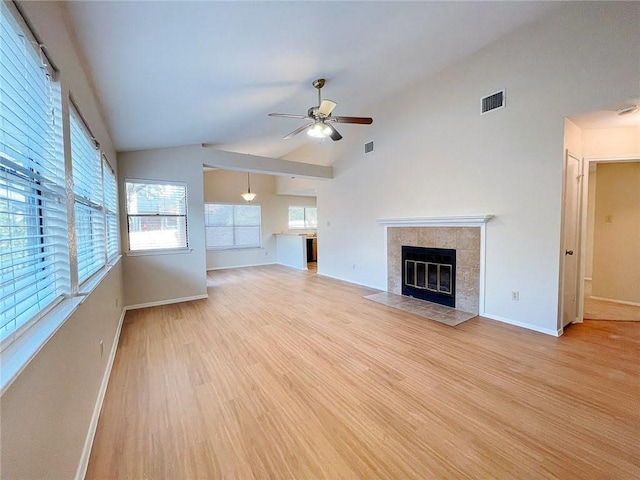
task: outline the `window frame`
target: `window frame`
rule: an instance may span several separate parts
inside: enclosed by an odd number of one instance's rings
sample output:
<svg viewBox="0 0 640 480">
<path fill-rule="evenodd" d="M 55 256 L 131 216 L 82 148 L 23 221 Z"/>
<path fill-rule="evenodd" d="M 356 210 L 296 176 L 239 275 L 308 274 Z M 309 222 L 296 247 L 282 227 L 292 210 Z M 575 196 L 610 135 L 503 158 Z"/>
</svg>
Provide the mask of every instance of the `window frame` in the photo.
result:
<svg viewBox="0 0 640 480">
<path fill-rule="evenodd" d="M 75 257 L 76 271 L 79 287 L 89 280 L 107 264 L 106 227 L 106 217 L 104 203 L 104 187 L 103 154 L 99 146 L 75 102 L 70 97 L 69 113 L 71 164 L 72 162 L 71 173 L 73 180 L 74 214 L 73 228 L 75 233 Z M 78 126 L 81 137 L 75 142 L 84 141 L 85 146 L 93 150 L 89 152 L 93 158 L 89 157 L 93 164 L 85 165 L 83 156 L 79 155 L 74 157 L 74 130 L 73 121 Z M 79 240 L 81 228 L 88 229 L 90 242 L 89 247 L 83 246 L 82 253 L 88 252 L 92 260 L 81 268 L 80 259 L 81 249 Z M 80 210 L 87 214 L 88 221 L 79 222 Z M 93 196 L 95 189 L 99 189 L 98 196 Z M 79 181 L 84 180 L 81 187 Z M 97 249 L 98 256 L 93 253 Z"/>
<path fill-rule="evenodd" d="M 310 206 L 292 205 L 288 205 L 288 228 L 291 230 L 317 230 L 317 206 Z M 294 226 L 291 225 L 291 208 L 302 208 L 304 213 L 304 226 L 300 227 Z M 316 226 L 309 226 L 307 223 L 307 209 L 314 209 L 316 212 Z"/>
<path fill-rule="evenodd" d="M 27 229 L 44 230 L 43 240 L 0 250 L 8 256 L 6 279 L 16 275 L 14 267 L 15 262 L 28 265 L 28 258 L 22 256 L 19 250 L 32 249 L 29 256 L 38 259 L 34 271 L 43 272 L 44 284 L 34 284 L 37 289 L 36 301 L 22 311 L 21 299 L 7 287 L 3 292 L 11 302 L 5 303 L 7 321 L 0 336 L 0 394 L 1 396 L 46 343 L 88 297 L 105 279 L 120 260 L 120 255 L 115 255 L 80 285 L 78 281 L 74 231 L 76 227 L 71 150 L 71 128 L 70 110 L 73 99 L 58 71 L 47 55 L 47 50 L 23 15 L 19 4 L 3 1 L 0 5 L 1 28 L 6 28 L 7 36 L 3 30 L 0 41 L 7 41 L 2 50 L 3 74 L 3 91 L 4 98 L 10 102 L 2 110 L 2 121 L 9 130 L 9 136 L 1 136 L 0 175 L 6 212 L 9 216 L 26 213 L 35 220 L 17 221 L 11 217 L 3 219 L 8 232 L 0 241 L 31 234 Z M 16 138 L 15 131 L 28 138 L 34 135 L 47 139 L 45 143 L 30 142 L 27 149 L 9 138 Z M 105 177 L 101 163 L 100 187 L 104 189 Z M 30 121 L 26 128 L 15 119 Z M 51 294 L 49 281 L 56 287 Z M 116 202 L 119 194 L 116 176 Z M 13 65 L 21 68 L 3 68 L 7 65 Z M 42 266 L 52 266 L 51 273 Z M 31 207 L 25 197 L 33 200 Z M 99 154 L 101 159 L 105 153 L 100 149 Z M 21 93 L 25 87 L 28 95 Z M 37 88 L 31 88 L 35 80 Z M 35 69 L 31 57 L 36 61 Z"/>
<path fill-rule="evenodd" d="M 214 202 L 205 202 L 204 207 L 205 244 L 205 249 L 212 252 L 259 249 L 263 248 L 262 243 L 263 238 L 262 231 L 262 207 L 260 204 L 250 203 Z M 207 205 L 213 205 L 230 206 L 234 207 L 234 214 L 233 225 L 227 226 L 233 228 L 234 238 L 234 245 L 230 246 L 212 247 L 208 245 L 207 236 L 207 228 L 217 227 L 216 226 L 207 224 Z M 244 208 L 249 207 L 258 208 L 260 213 L 259 217 L 260 221 L 258 225 L 235 225 L 235 207 L 239 207 Z M 246 227 L 248 226 L 258 228 L 258 243 L 253 245 L 235 245 L 235 239 L 236 227 Z"/>
<path fill-rule="evenodd" d="M 132 178 L 126 177 L 124 181 L 125 209 L 127 234 L 127 256 L 148 255 L 179 253 L 188 253 L 192 251 L 189 245 L 188 197 L 187 185 L 185 182 L 148 179 Z M 127 190 L 128 183 L 135 183 L 149 185 L 162 185 L 179 187 L 184 190 L 184 214 L 177 215 L 173 214 L 169 215 L 132 214 L 129 213 L 129 202 Z M 185 245 L 176 247 L 167 246 L 169 247 L 138 249 L 131 249 L 131 241 L 130 218 L 135 217 L 153 217 L 155 216 L 162 218 L 180 218 L 184 217 L 184 231 Z"/>
<path fill-rule="evenodd" d="M 106 263 L 111 262 L 118 257 L 120 250 L 119 210 L 118 193 L 118 180 L 115 171 L 111 166 L 105 154 L 102 152 L 102 170 L 103 174 L 102 178 L 103 186 L 104 210 L 104 222 Z M 111 199 L 107 198 L 110 191 L 107 187 L 107 182 L 108 176 L 113 176 L 113 186 L 114 192 L 113 205 L 111 205 Z M 110 228 L 109 219 L 115 219 L 114 239 L 110 238 Z M 115 243 L 115 250 L 110 253 L 110 247 L 112 244 L 112 239 Z"/>
<path fill-rule="evenodd" d="M 62 91 L 56 70 L 51 64 L 42 46 L 13 3 L 3 2 L 0 6 L 3 26 L 11 33 L 3 38 L 8 48 L 2 57 L 6 64 L 16 66 L 5 70 L 6 79 L 11 75 L 14 82 L 5 81 L 3 119 L 2 138 L 3 148 L 0 154 L 0 173 L 6 194 L 2 197 L 6 207 L 8 235 L 3 238 L 10 243 L 22 240 L 24 244 L 3 252 L 10 257 L 3 270 L 7 270 L 5 280 L 1 285 L 0 298 L 9 299 L 0 310 L 12 316 L 1 319 L 0 350 L 3 351 L 65 299 L 71 293 L 71 283 L 68 277 L 68 225 L 66 199 L 66 169 L 64 151 L 61 147 L 63 139 L 62 120 Z M 23 226 L 17 225 L 11 216 L 22 217 L 26 222 Z M 30 95 L 29 100 L 21 93 L 26 86 Z M 17 137 L 16 132 L 29 139 L 27 143 Z M 20 228 L 25 230 L 21 239 Z M 33 142 L 36 137 L 42 141 Z"/>
</svg>

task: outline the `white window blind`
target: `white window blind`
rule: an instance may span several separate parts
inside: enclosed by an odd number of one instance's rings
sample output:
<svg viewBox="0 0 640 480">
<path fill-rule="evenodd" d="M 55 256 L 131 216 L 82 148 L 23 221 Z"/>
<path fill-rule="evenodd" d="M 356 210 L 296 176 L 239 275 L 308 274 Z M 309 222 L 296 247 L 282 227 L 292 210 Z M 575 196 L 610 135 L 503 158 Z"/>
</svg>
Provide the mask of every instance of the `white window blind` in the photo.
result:
<svg viewBox="0 0 640 480">
<path fill-rule="evenodd" d="M 126 180 L 125 185 L 126 195 L 127 222 L 130 251 L 137 251 L 187 248 L 188 244 L 187 233 L 187 211 L 186 186 L 182 184 L 157 182 L 141 180 Z"/>
<path fill-rule="evenodd" d="M 75 226 L 77 246 L 78 282 L 81 283 L 105 265 L 105 230 L 103 206 L 102 167 L 100 153 L 76 109 L 72 107 L 70 111 L 71 149 L 73 184 L 73 188 L 75 199 Z"/>
<path fill-rule="evenodd" d="M 289 206 L 289 229 L 313 229 L 317 228 L 317 207 L 309 207 Z"/>
<path fill-rule="evenodd" d="M 8 4 L 0 2 L 0 339 L 5 339 L 22 326 L 38 318 L 70 290 L 68 271 L 68 244 L 66 216 L 64 162 L 60 146 L 62 142 L 60 92 L 59 85 L 53 81 L 53 72 L 47 65 L 40 46 L 36 44 L 22 20 L 10 10 Z"/>
<path fill-rule="evenodd" d="M 114 171 L 111 168 L 107 161 L 103 157 L 103 172 L 104 194 L 105 221 L 106 229 L 107 258 L 111 259 L 118 254 L 118 218 L 117 195 L 117 183 Z"/>
<path fill-rule="evenodd" d="M 261 205 L 239 205 L 206 203 L 205 208 L 205 230 L 206 248 L 213 249 L 253 248 L 261 246 Z"/>
</svg>

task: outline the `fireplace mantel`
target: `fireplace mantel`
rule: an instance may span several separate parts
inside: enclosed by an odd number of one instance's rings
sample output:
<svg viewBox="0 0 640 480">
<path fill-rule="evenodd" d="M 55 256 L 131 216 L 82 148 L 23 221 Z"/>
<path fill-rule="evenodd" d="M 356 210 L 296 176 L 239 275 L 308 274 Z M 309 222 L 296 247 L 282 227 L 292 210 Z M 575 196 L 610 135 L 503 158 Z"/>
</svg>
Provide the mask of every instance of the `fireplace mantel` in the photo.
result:
<svg viewBox="0 0 640 480">
<path fill-rule="evenodd" d="M 494 218 L 494 214 L 485 214 L 481 215 L 451 216 L 429 217 L 413 217 L 391 218 L 381 218 L 377 220 L 378 224 L 390 227 L 428 227 L 459 227 L 482 226 L 486 224 L 490 219 Z"/>
</svg>

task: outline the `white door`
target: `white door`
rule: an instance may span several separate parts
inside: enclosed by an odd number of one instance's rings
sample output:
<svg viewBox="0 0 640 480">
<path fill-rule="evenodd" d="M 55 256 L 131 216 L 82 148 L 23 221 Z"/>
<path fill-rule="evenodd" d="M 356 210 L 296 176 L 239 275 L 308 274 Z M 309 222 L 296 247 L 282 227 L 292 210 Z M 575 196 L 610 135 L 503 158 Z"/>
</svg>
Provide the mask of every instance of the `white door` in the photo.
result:
<svg viewBox="0 0 640 480">
<path fill-rule="evenodd" d="M 563 327 L 576 320 L 577 311 L 578 277 L 578 257 L 580 211 L 579 213 L 581 182 L 582 178 L 581 171 L 581 160 L 567 151 L 565 157 L 565 187 L 563 236 L 564 240 L 563 251 L 563 286 L 562 323 Z"/>
</svg>

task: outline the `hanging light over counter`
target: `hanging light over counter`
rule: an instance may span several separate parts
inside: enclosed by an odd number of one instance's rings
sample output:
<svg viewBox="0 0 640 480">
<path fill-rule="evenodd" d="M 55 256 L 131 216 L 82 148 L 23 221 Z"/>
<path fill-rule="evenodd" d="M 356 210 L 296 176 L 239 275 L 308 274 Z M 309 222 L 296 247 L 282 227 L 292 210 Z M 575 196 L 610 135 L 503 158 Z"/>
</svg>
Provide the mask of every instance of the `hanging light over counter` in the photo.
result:
<svg viewBox="0 0 640 480">
<path fill-rule="evenodd" d="M 255 199 L 256 195 L 256 194 L 251 192 L 250 183 L 250 175 L 248 171 L 247 174 L 247 179 L 248 187 L 247 192 L 242 193 L 241 195 L 244 200 L 249 203 Z"/>
</svg>

